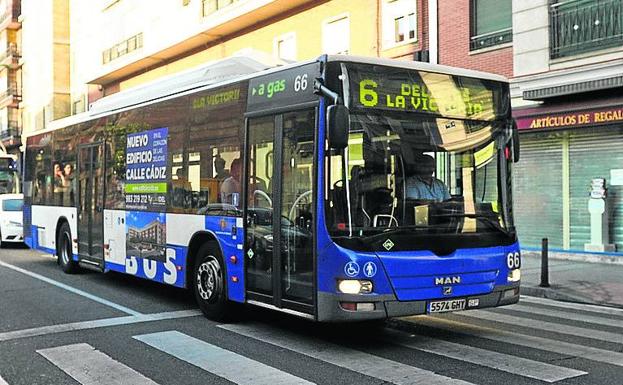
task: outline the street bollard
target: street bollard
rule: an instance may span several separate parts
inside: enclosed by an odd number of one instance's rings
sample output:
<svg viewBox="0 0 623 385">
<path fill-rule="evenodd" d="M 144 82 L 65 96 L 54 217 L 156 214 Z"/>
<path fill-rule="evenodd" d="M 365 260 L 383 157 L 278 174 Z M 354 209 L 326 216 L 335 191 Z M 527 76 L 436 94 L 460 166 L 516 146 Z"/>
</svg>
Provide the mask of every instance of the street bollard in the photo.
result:
<svg viewBox="0 0 623 385">
<path fill-rule="evenodd" d="M 548 259 L 548 238 L 542 238 L 541 265 L 541 278 L 540 287 L 550 287 L 549 282 Z"/>
</svg>

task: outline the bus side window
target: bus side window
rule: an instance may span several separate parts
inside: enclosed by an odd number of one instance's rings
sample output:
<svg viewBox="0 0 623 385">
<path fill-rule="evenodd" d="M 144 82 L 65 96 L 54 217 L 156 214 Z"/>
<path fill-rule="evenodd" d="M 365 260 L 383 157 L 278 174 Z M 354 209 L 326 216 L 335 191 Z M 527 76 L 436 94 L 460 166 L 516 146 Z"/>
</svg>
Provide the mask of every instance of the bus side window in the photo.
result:
<svg viewBox="0 0 623 385">
<path fill-rule="evenodd" d="M 51 156 L 51 146 L 49 142 L 48 143 L 39 147 L 35 147 L 34 162 L 35 162 L 34 185 L 34 189 L 33 204 L 49 204 L 48 200 L 51 194 L 52 171 Z"/>
</svg>

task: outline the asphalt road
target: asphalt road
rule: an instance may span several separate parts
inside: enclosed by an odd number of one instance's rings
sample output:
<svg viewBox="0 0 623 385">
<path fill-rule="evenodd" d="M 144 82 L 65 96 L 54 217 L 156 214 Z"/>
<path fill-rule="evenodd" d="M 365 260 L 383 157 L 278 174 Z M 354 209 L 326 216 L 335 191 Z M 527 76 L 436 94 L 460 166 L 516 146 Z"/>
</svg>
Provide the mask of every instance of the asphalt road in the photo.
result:
<svg viewBox="0 0 623 385">
<path fill-rule="evenodd" d="M 454 384 L 584 384 L 623 385 L 623 310 L 524 297 L 519 305 L 487 311 L 472 311 L 429 317 L 415 317 L 393 320 L 384 327 L 371 325 L 321 325 L 264 310 L 249 308 L 236 323 L 220 324 L 207 320 L 199 314 L 190 295 L 185 291 L 114 273 L 100 274 L 87 272 L 75 275 L 64 275 L 51 257 L 24 248 L 0 249 L 0 385 L 37 384 L 245 384 Z"/>
</svg>

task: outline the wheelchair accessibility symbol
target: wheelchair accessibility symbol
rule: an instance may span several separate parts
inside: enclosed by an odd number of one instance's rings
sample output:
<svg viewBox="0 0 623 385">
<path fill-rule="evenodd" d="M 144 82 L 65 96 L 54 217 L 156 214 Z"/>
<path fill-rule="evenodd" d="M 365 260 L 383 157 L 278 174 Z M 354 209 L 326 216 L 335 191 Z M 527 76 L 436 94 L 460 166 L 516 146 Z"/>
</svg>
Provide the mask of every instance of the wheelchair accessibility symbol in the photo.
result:
<svg viewBox="0 0 623 385">
<path fill-rule="evenodd" d="M 350 261 L 352 262 L 349 262 L 345 265 L 344 270 L 345 274 L 350 277 L 353 277 L 359 274 L 360 269 L 358 264 L 356 262 Z"/>
</svg>

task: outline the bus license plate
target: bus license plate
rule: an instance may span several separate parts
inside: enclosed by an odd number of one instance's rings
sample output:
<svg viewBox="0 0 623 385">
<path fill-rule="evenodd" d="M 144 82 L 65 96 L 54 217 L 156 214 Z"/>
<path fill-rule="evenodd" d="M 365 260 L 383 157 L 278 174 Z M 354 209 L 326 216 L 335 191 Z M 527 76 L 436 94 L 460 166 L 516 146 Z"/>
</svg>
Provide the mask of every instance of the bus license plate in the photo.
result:
<svg viewBox="0 0 623 385">
<path fill-rule="evenodd" d="M 466 303 L 465 299 L 459 299 L 455 300 L 448 300 L 442 301 L 430 302 L 429 307 L 429 313 L 437 313 L 464 310 Z"/>
</svg>

